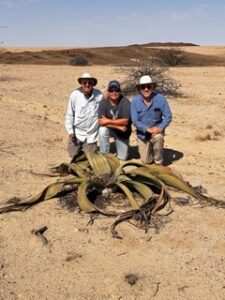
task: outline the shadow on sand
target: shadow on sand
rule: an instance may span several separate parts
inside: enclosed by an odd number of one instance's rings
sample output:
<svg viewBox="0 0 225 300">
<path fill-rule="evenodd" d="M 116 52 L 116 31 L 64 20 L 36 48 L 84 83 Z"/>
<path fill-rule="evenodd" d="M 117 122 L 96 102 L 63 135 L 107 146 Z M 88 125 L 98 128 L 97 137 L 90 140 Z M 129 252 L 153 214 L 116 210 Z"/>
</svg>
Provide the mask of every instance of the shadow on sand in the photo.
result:
<svg viewBox="0 0 225 300">
<path fill-rule="evenodd" d="M 164 161 L 163 165 L 167 166 L 180 159 L 183 157 L 183 153 L 172 149 L 166 148 L 164 148 Z M 129 146 L 129 155 L 128 160 L 133 159 L 139 159 L 140 157 L 138 150 L 138 146 Z M 111 149 L 109 150 L 113 153 L 117 152 L 116 151 L 115 143 L 113 141 L 110 146 Z"/>
<path fill-rule="evenodd" d="M 164 161 L 163 165 L 167 166 L 168 165 L 172 164 L 173 162 L 178 160 L 182 158 L 183 157 L 183 153 L 172 149 L 166 148 L 164 148 Z"/>
</svg>

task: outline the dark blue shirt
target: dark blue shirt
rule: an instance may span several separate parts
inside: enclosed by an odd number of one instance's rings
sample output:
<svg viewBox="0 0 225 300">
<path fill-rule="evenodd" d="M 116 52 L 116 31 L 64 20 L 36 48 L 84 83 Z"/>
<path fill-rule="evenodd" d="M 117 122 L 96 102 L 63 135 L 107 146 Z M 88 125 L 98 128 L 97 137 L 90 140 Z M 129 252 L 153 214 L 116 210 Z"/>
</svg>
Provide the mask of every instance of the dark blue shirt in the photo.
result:
<svg viewBox="0 0 225 300">
<path fill-rule="evenodd" d="M 112 128 L 111 129 L 118 138 L 124 139 L 128 139 L 131 133 L 131 127 L 130 106 L 130 100 L 121 95 L 121 96 L 117 104 L 118 105 L 112 105 L 108 99 L 102 99 L 99 105 L 98 112 L 98 116 L 100 120 L 103 114 L 106 118 L 113 119 L 122 119 L 124 118 L 129 120 L 127 128 L 127 131 L 123 132 L 119 130 Z"/>
<path fill-rule="evenodd" d="M 131 116 L 132 122 L 137 129 L 137 133 L 138 137 L 142 139 L 146 139 L 149 135 L 147 131 L 148 127 L 159 127 L 163 132 L 170 123 L 172 119 L 172 114 L 168 103 L 166 98 L 162 94 L 153 92 L 151 95 L 150 105 L 149 107 L 144 103 L 144 99 L 142 98 L 141 94 L 136 95 L 133 99 L 131 103 Z"/>
</svg>

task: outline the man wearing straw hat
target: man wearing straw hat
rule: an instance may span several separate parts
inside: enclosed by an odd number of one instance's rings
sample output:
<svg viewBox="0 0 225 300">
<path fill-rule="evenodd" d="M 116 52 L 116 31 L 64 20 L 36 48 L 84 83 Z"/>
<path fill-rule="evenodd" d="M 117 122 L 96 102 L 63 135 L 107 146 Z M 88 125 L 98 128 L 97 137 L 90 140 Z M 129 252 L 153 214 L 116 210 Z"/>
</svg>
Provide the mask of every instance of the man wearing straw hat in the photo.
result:
<svg viewBox="0 0 225 300">
<path fill-rule="evenodd" d="M 155 92 L 156 83 L 157 82 L 153 81 L 149 75 L 145 75 L 140 78 L 139 82 L 136 86 L 138 91 L 138 93 L 134 98 L 131 103 L 131 117 L 133 125 L 136 127 L 137 132 L 138 148 L 141 159 L 143 163 L 148 163 L 163 164 L 163 158 L 164 136 L 166 127 L 169 125 L 172 119 L 172 114 L 168 103 L 166 98 L 162 94 Z"/>
<path fill-rule="evenodd" d="M 68 133 L 69 140 L 67 149 L 70 156 L 72 159 L 80 150 L 86 150 L 94 153 L 97 149 L 98 129 L 98 109 L 99 103 L 103 97 L 102 93 L 98 89 L 94 88 L 97 83 L 97 79 L 89 73 L 84 73 L 78 78 L 79 88 L 72 92 L 69 98 L 67 110 L 65 120 L 65 126 Z"/>
</svg>

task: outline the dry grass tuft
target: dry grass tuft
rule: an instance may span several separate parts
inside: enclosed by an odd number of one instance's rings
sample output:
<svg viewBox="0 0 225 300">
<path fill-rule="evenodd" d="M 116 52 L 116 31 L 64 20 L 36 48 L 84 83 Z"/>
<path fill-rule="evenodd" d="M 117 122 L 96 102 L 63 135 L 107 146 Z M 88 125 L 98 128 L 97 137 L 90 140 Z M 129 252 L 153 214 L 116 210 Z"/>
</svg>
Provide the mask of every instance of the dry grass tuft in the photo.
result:
<svg viewBox="0 0 225 300">
<path fill-rule="evenodd" d="M 214 130 L 213 133 L 215 137 L 217 137 L 222 136 L 221 132 L 217 131 L 219 130 Z"/>
<path fill-rule="evenodd" d="M 206 127 L 206 129 L 212 129 L 214 127 L 210 124 L 209 123 Z"/>
<path fill-rule="evenodd" d="M 195 140 L 198 141 L 202 142 L 211 140 L 216 141 L 218 141 L 221 136 L 222 138 L 222 134 L 221 132 L 217 130 L 213 130 L 211 133 L 207 133 L 202 135 L 199 135 L 195 136 Z M 209 125 L 208 124 L 207 129 L 212 129 L 212 127 L 213 126 Z"/>
<path fill-rule="evenodd" d="M 202 142 L 206 141 L 211 140 L 211 135 L 210 134 L 206 134 L 204 135 L 199 135 L 195 136 L 195 140 Z"/>
</svg>

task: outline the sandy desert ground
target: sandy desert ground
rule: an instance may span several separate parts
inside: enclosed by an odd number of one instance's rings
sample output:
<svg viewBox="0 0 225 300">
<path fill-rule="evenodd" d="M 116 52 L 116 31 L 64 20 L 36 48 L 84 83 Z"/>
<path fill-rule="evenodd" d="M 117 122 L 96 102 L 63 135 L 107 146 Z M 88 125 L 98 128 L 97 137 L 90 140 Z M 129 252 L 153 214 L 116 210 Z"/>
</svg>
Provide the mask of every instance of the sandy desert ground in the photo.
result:
<svg viewBox="0 0 225 300">
<path fill-rule="evenodd" d="M 146 233 L 125 222 L 117 227 L 124 240 L 112 239 L 109 229 L 113 219 L 99 217 L 92 226 L 87 226 L 90 217 L 84 213 L 70 212 L 60 207 L 57 199 L 44 202 L 25 212 L 16 212 L 0 215 L 0 299 L 15 300 L 39 299 L 43 300 L 84 299 L 199 299 L 210 300 L 225 299 L 225 210 L 213 207 L 200 208 L 191 205 L 179 206 L 175 201 L 175 196 L 185 198 L 189 196 L 172 192 L 173 199 L 171 203 L 174 210 L 171 221 L 158 234 L 152 229 Z M 123 74 L 116 73 L 113 67 L 94 66 L 90 67 L 15 65 L 0 65 L 0 129 L 0 186 L 1 192 L 0 203 L 2 207 L 8 199 L 15 196 L 26 199 L 40 191 L 48 184 L 55 181 L 55 178 L 36 176 L 30 171 L 47 172 L 50 167 L 69 160 L 66 148 L 67 136 L 64 127 L 64 117 L 70 92 L 78 86 L 76 78 L 85 71 L 93 73 L 99 80 L 98 88 L 105 91 L 109 79 L 123 79 Z M 194 186 L 202 185 L 209 195 L 221 200 L 225 200 L 225 75 L 225 67 L 171 68 L 171 76 L 181 83 L 184 98 L 168 99 L 174 114 L 173 121 L 167 131 L 165 150 L 167 163 Z M 31 231 L 43 226 L 49 227 L 45 234 L 49 242 L 46 246 Z M 132 285 L 126 281 L 127 274 L 135 274 L 138 280 Z M 135 145 L 135 136 L 130 140 Z"/>
</svg>

